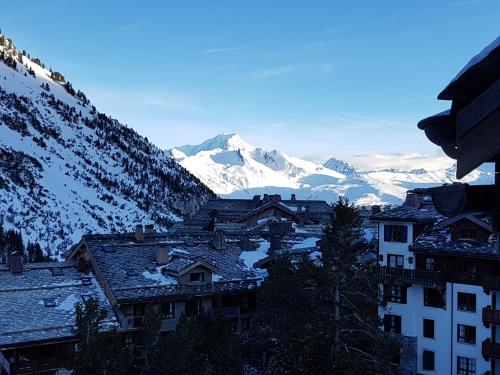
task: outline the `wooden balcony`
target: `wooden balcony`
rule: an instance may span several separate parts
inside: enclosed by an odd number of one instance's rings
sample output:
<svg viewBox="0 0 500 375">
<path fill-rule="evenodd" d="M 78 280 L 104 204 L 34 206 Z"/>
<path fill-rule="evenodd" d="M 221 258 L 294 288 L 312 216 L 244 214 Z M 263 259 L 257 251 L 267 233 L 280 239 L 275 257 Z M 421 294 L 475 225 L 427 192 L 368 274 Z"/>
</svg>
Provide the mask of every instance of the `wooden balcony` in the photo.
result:
<svg viewBox="0 0 500 375">
<path fill-rule="evenodd" d="M 482 354 L 485 359 L 494 358 L 500 358 L 500 344 L 491 342 L 490 339 L 488 339 L 482 342 Z"/>
<path fill-rule="evenodd" d="M 427 286 L 433 286 L 442 285 L 445 283 L 444 276 L 441 272 L 435 271 L 418 270 L 398 268 L 393 268 L 384 266 L 380 266 L 379 269 L 380 276 L 386 280 L 394 281 L 403 283 L 408 284 L 419 284 Z"/>
<path fill-rule="evenodd" d="M 500 291 L 500 276 L 494 275 L 483 275 L 482 278 L 482 282 L 483 288 L 487 291 L 493 290 Z"/>
<path fill-rule="evenodd" d="M 500 310 L 493 309 L 489 307 L 486 307 L 482 309 L 482 317 L 483 323 L 487 326 L 491 324 L 500 324 Z"/>
</svg>

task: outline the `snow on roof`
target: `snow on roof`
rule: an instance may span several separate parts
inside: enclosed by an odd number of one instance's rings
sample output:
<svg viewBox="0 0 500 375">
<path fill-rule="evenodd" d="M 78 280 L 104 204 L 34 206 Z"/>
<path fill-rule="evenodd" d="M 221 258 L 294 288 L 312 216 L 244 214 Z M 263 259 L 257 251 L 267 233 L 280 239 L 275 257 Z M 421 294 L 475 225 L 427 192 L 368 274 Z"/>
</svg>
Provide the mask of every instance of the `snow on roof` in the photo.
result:
<svg viewBox="0 0 500 375">
<path fill-rule="evenodd" d="M 77 271 L 76 262 L 60 263 L 26 264 L 24 273 L 13 275 L 4 265 L 0 266 L 0 314 L 1 318 L 0 331 L 0 348 L 10 347 L 29 342 L 36 342 L 50 340 L 72 339 L 75 322 L 75 304 L 82 301 L 86 298 L 94 298 L 100 300 L 100 305 L 108 311 L 108 316 L 104 323 L 113 324 L 117 321 L 110 304 L 106 298 L 102 289 L 94 278 L 92 274 L 83 274 Z M 54 267 L 62 270 L 62 274 L 55 277 L 51 271 Z M 83 283 L 83 276 L 91 279 L 92 283 Z"/>
<path fill-rule="evenodd" d="M 460 71 L 453 79 L 443 91 L 444 91 L 453 83 L 461 78 L 463 74 L 471 68 L 479 63 L 483 60 L 492 52 L 496 49 L 500 47 L 500 35 L 491 43 L 486 47 L 478 54 L 473 57 Z"/>
</svg>

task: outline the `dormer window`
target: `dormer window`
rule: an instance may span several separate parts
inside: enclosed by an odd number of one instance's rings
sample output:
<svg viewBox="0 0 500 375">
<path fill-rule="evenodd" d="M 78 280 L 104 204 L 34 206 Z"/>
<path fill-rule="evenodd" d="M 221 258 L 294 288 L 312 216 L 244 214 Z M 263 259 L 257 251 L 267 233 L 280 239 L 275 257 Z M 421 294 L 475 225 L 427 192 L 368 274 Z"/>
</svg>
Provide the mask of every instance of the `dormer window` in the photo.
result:
<svg viewBox="0 0 500 375">
<path fill-rule="evenodd" d="M 460 228 L 459 231 L 459 240 L 477 240 L 478 238 L 478 232 L 476 228 Z"/>
<path fill-rule="evenodd" d="M 190 273 L 190 281 L 193 282 L 202 282 L 205 280 L 204 273 L 205 272 L 194 272 Z"/>
<path fill-rule="evenodd" d="M 406 243 L 407 241 L 407 226 L 405 225 L 390 225 L 386 224 L 385 226 L 384 224 L 384 241 L 387 242 L 393 242 Z"/>
</svg>

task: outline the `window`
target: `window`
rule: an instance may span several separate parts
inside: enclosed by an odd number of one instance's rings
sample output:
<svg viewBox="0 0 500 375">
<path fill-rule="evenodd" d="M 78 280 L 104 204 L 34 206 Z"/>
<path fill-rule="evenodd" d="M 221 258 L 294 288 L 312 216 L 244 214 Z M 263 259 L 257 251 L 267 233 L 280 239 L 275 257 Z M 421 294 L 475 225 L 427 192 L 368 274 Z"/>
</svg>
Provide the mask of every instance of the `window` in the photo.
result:
<svg viewBox="0 0 500 375">
<path fill-rule="evenodd" d="M 403 225 L 386 225 L 388 224 L 384 225 L 384 241 L 387 242 L 393 242 L 406 243 L 407 241 L 407 226 Z"/>
<path fill-rule="evenodd" d="M 477 240 L 478 238 L 478 234 L 477 229 L 473 228 L 460 228 L 459 231 L 459 240 Z"/>
<path fill-rule="evenodd" d="M 457 359 L 457 375 L 475 375 L 476 373 L 476 360 L 472 358 L 470 358 L 458 356 Z"/>
<path fill-rule="evenodd" d="M 397 315 L 386 314 L 384 317 L 384 331 L 389 332 L 400 334 L 401 334 L 401 317 Z"/>
<path fill-rule="evenodd" d="M 62 276 L 63 274 L 63 272 L 61 268 L 53 268 L 51 269 L 52 275 L 53 276 Z"/>
<path fill-rule="evenodd" d="M 185 315 L 188 317 L 198 315 L 202 308 L 202 303 L 200 299 L 196 299 L 194 300 L 187 300 L 185 303 Z"/>
<path fill-rule="evenodd" d="M 173 319 L 175 316 L 175 302 L 171 301 L 166 302 L 162 303 L 162 313 L 163 319 Z"/>
<path fill-rule="evenodd" d="M 430 338 L 434 339 L 435 337 L 435 324 L 434 320 L 430 319 L 423 319 L 423 336 L 426 338 Z"/>
<path fill-rule="evenodd" d="M 385 285 L 386 291 L 386 299 L 391 302 L 404 304 L 407 303 L 407 289 L 405 286 L 399 285 Z"/>
<path fill-rule="evenodd" d="M 427 350 L 423 350 L 423 370 L 432 371 L 436 370 L 435 369 L 435 353 L 432 351 Z"/>
<path fill-rule="evenodd" d="M 472 312 L 476 312 L 476 295 L 471 293 L 468 293 L 458 292 L 458 305 L 457 309 L 460 311 Z"/>
<path fill-rule="evenodd" d="M 474 326 L 465 325 L 461 324 L 457 324 L 457 342 L 461 343 L 470 344 L 475 344 L 476 340 L 476 327 Z"/>
<path fill-rule="evenodd" d="M 401 255 L 388 254 L 387 263 L 388 267 L 395 268 L 404 268 L 404 257 Z"/>
<path fill-rule="evenodd" d="M 55 298 L 43 298 L 43 300 L 45 307 L 56 307 L 57 303 Z"/>
<path fill-rule="evenodd" d="M 441 308 L 445 307 L 444 297 L 439 289 L 429 288 L 424 288 L 424 305 L 430 307 L 434 307 Z"/>
<path fill-rule="evenodd" d="M 190 280 L 191 282 L 195 282 L 204 281 L 204 272 L 193 272 L 191 273 L 190 274 Z"/>
<path fill-rule="evenodd" d="M 425 258 L 425 269 L 429 271 L 434 271 L 435 269 L 435 259 L 430 257 L 426 257 L 428 258 Z"/>
</svg>

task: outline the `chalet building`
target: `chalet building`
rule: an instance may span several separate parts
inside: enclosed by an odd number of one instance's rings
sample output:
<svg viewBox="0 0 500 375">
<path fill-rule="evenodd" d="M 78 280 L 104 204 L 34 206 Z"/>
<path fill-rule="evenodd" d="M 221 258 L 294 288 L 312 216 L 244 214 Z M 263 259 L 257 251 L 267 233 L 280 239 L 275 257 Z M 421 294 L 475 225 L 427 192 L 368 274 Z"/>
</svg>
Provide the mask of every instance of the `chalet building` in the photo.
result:
<svg viewBox="0 0 500 375">
<path fill-rule="evenodd" d="M 22 264 L 22 256 L 10 256 L 9 265 L 0 265 L 0 374 L 51 374 L 57 369 L 67 367 L 71 362 L 70 356 L 75 340 L 73 329 L 75 322 L 75 303 L 90 298 L 98 299 L 102 307 L 109 311 L 105 323 L 110 329 L 118 322 L 113 311 L 93 273 L 78 267 L 78 263 L 74 261 L 62 263 L 36 263 Z"/>
<path fill-rule="evenodd" d="M 188 227 L 177 227 L 165 233 L 145 232 L 139 225 L 135 233 L 114 235 L 85 235 L 69 256 L 70 260 L 83 262 L 95 272 L 97 279 L 114 310 L 121 330 L 126 335 L 126 342 L 140 352 L 140 344 L 136 332 L 143 325 L 147 306 L 155 306 L 163 315 L 162 332 L 174 330 L 181 316 L 197 315 L 202 310 L 216 312 L 222 317 L 231 321 L 235 331 L 246 331 L 256 307 L 256 293 L 266 271 L 254 266 L 255 262 L 276 252 L 291 251 L 313 245 L 320 238 L 314 233 L 295 233 L 279 230 L 287 222 L 279 222 L 283 225 L 271 225 L 271 232 L 266 231 L 261 233 L 245 231 L 233 232 L 193 230 Z"/>
<path fill-rule="evenodd" d="M 384 283 L 381 287 L 386 305 L 380 307 L 380 315 L 383 320 L 385 330 L 405 337 L 401 364 L 405 374 L 495 374 L 500 373 L 500 368 L 495 356 L 500 353 L 494 343 L 497 336 L 496 323 L 500 323 L 500 308 L 497 296 L 500 288 L 500 264 L 496 251 L 496 242 L 491 223 L 491 214 L 480 212 L 466 212 L 450 217 L 442 216 L 434 207 L 430 196 L 421 191 L 417 194 L 410 192 L 404 205 L 372 216 L 372 220 L 379 225 L 379 264 Z"/>
<path fill-rule="evenodd" d="M 313 200 L 297 200 L 294 193 L 289 200 L 282 200 L 281 195 L 269 195 L 266 194 L 262 197 L 258 194 L 251 199 L 224 199 L 218 198 L 209 200 L 198 212 L 185 221 L 185 225 L 197 227 L 209 230 L 218 229 L 252 228 L 261 224 L 271 217 L 287 220 L 302 225 L 316 225 L 320 224 L 325 225 L 329 223 L 332 212 L 332 206 L 325 201 Z"/>
</svg>

